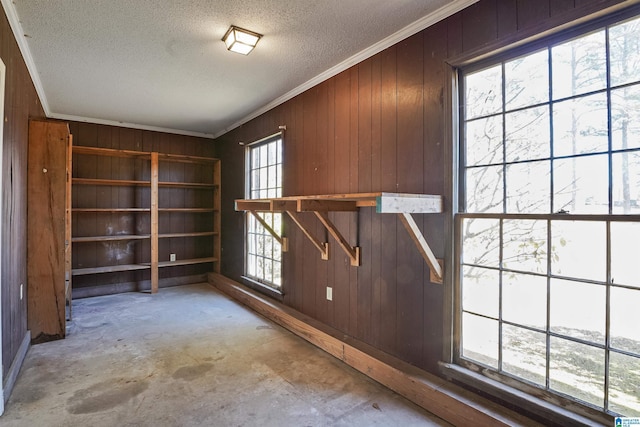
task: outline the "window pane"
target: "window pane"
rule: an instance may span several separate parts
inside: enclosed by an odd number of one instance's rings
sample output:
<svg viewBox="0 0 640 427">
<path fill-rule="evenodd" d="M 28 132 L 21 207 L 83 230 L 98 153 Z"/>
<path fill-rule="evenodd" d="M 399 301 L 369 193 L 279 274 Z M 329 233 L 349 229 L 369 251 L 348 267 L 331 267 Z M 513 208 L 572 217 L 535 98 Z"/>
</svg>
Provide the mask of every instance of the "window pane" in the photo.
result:
<svg viewBox="0 0 640 427">
<path fill-rule="evenodd" d="M 640 19 L 637 18 L 625 23 L 611 27 L 609 31 L 610 58 L 611 78 L 611 84 L 616 85 L 628 83 L 640 80 Z"/>
<path fill-rule="evenodd" d="M 255 275 L 256 273 L 256 259 L 255 255 L 248 255 L 247 258 L 247 270 L 249 275 Z"/>
<path fill-rule="evenodd" d="M 504 220 L 503 225 L 503 252 L 502 267 L 508 269 L 542 273 L 546 274 L 547 270 L 547 221 L 519 220 Z"/>
<path fill-rule="evenodd" d="M 503 285 L 502 296 L 503 300 L 502 307 L 504 320 L 526 326 L 535 327 L 541 329 L 546 329 L 547 285 L 547 281 L 546 277 L 537 276 L 513 273 L 503 272 Z"/>
<path fill-rule="evenodd" d="M 482 71 L 466 75 L 465 80 L 466 93 L 465 96 L 465 110 L 466 118 L 469 119 L 476 117 L 495 113 L 501 110 L 502 106 L 502 70 L 500 64 L 491 68 Z"/>
<path fill-rule="evenodd" d="M 548 160 L 539 162 L 531 162 L 519 164 L 512 164 L 507 166 L 506 176 L 507 188 L 507 213 L 549 213 L 550 207 L 550 177 L 549 179 L 550 168 Z"/>
<path fill-rule="evenodd" d="M 255 165 L 262 168 L 266 167 L 268 164 L 268 150 L 267 145 L 262 145 L 260 146 L 255 149 L 260 151 L 260 161 L 259 165 Z"/>
<path fill-rule="evenodd" d="M 498 364 L 498 322 L 494 320 L 488 319 L 468 313 L 463 313 L 462 323 L 463 333 L 461 352 L 462 356 L 479 362 L 492 367 L 497 368 Z"/>
<path fill-rule="evenodd" d="M 608 155 L 603 155 L 592 156 L 555 160 L 554 165 L 554 203 L 553 212 L 564 210 L 572 214 L 605 214 L 609 213 L 608 178 Z"/>
<path fill-rule="evenodd" d="M 544 158 L 549 158 L 550 154 L 550 134 L 549 111 L 548 106 L 543 106 L 510 113 L 505 116 L 506 136 L 506 161 L 511 162 Z"/>
<path fill-rule="evenodd" d="M 606 152 L 608 148 L 607 100 L 605 92 L 593 95 L 565 101 L 553 104 L 554 156 L 562 156 L 600 152 Z"/>
<path fill-rule="evenodd" d="M 640 290 L 611 287 L 611 309 L 610 320 L 611 346 L 623 350 L 635 353 L 640 355 L 640 324 L 638 318 L 638 310 L 640 307 Z M 638 365 L 638 374 L 640 377 L 640 365 Z"/>
<path fill-rule="evenodd" d="M 505 97 L 506 109 L 508 110 L 548 101 L 549 96 L 548 63 L 548 53 L 546 49 L 537 53 L 531 54 L 505 63 Z"/>
<path fill-rule="evenodd" d="M 624 153 L 617 153 L 612 155 L 613 191 L 613 213 L 622 214 L 640 214 L 640 152 L 626 152 Z"/>
<path fill-rule="evenodd" d="M 510 325 L 503 325 L 503 370 L 507 372 L 540 385 L 544 385 L 546 376 L 546 335 L 544 334 L 521 328 Z"/>
<path fill-rule="evenodd" d="M 640 85 L 633 85 L 614 90 L 611 93 L 612 148 L 615 150 L 640 147 Z"/>
<path fill-rule="evenodd" d="M 466 170 L 466 204 L 467 212 L 482 213 L 494 213 L 503 211 L 503 181 L 502 176 L 503 170 L 502 166 L 491 166 L 487 167 L 471 168 Z"/>
<path fill-rule="evenodd" d="M 613 283 L 634 286 L 640 288 L 640 275 L 637 268 L 640 264 L 640 223 L 624 222 L 615 223 L 614 221 L 611 225 L 611 278 Z"/>
<path fill-rule="evenodd" d="M 494 164 L 503 162 L 502 116 L 496 116 L 472 121 L 466 123 L 466 162 L 468 166 Z"/>
<path fill-rule="evenodd" d="M 273 283 L 279 287 L 282 283 L 282 266 L 281 262 L 274 262 L 273 265 Z"/>
<path fill-rule="evenodd" d="M 464 219 L 462 227 L 463 247 L 463 263 L 497 267 L 499 266 L 500 224 L 499 220 L 495 219 Z"/>
<path fill-rule="evenodd" d="M 550 292 L 550 328 L 552 332 L 576 338 L 595 343 L 605 344 L 606 297 L 606 286 L 596 285 L 552 278 Z"/>
<path fill-rule="evenodd" d="M 610 370 L 609 409 L 614 412 L 619 413 L 628 417 L 640 417 L 640 371 L 638 368 L 640 365 L 640 359 L 633 357 L 612 352 L 610 356 Z"/>
<path fill-rule="evenodd" d="M 552 221 L 551 229 L 552 235 L 552 273 L 557 275 L 596 280 L 605 281 L 606 277 L 606 243 L 605 224 L 598 222 L 574 221 Z"/>
<path fill-rule="evenodd" d="M 579 38 L 552 48 L 552 57 L 553 99 L 557 99 L 601 89 L 606 86 L 606 58 L 605 35 L 604 30 Z"/>
<path fill-rule="evenodd" d="M 498 319 L 499 285 L 499 272 L 495 270 L 491 270 L 475 267 L 465 266 L 463 269 L 462 286 L 463 310 L 495 318 Z"/>
<path fill-rule="evenodd" d="M 602 407 L 604 403 L 604 370 L 605 359 L 604 350 L 559 338 L 551 337 L 550 350 L 550 387 L 555 390 L 578 398 L 582 400 Z"/>
</svg>

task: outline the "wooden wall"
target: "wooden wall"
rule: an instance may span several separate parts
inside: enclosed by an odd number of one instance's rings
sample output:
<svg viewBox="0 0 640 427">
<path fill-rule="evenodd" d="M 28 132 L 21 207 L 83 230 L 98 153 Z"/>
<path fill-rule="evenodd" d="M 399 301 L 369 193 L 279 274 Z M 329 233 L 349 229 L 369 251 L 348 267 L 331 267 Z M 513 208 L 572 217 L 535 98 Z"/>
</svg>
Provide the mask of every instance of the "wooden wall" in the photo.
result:
<svg viewBox="0 0 640 427">
<path fill-rule="evenodd" d="M 210 139 L 191 137 L 157 132 L 78 122 L 69 122 L 74 145 L 140 151 L 190 155 L 204 157 L 214 157 L 214 144 Z M 104 265 L 148 263 L 151 255 L 149 240 L 138 241 L 81 243 L 73 244 L 73 268 L 89 268 Z M 80 214 L 74 213 L 72 218 L 73 236 L 91 236 L 115 233 L 134 234 L 150 234 L 150 213 L 84 213 Z M 150 180 L 150 162 L 126 158 L 73 155 L 73 177 L 142 180 Z M 150 206 L 150 188 L 141 187 L 78 186 L 73 189 L 72 207 L 112 207 L 121 208 Z M 147 270 L 82 276 L 74 276 L 72 283 L 74 297 L 91 296 L 150 289 L 150 272 Z M 159 245 L 160 260 L 169 260 L 169 253 L 176 253 L 180 259 L 207 257 L 212 253 L 212 238 L 161 238 Z M 213 213 L 172 213 L 161 213 L 159 220 L 160 233 L 180 233 L 210 230 L 213 222 Z M 159 181 L 196 182 L 211 182 L 213 172 L 209 166 L 160 161 Z M 211 206 L 213 201 L 210 192 L 196 189 L 162 188 L 159 193 L 159 207 Z M 161 286 L 166 286 L 203 281 L 206 273 L 212 271 L 211 264 L 161 268 L 159 274 Z"/>
<path fill-rule="evenodd" d="M 0 278 L 2 313 L 1 325 L 2 329 L 2 342 L 3 378 L 5 377 L 23 339 L 27 331 L 26 265 L 27 189 L 27 167 L 28 121 L 29 117 L 44 118 L 44 113 L 37 94 L 3 9 L 0 7 L 0 56 L 6 67 L 4 115 L 3 155 L 2 170 L 2 221 L 0 234 L 2 249 L 2 274 Z M 20 299 L 20 284 L 24 284 L 24 298 Z"/>
<path fill-rule="evenodd" d="M 223 252 L 222 274 L 240 281 L 243 270 L 243 215 L 233 211 L 233 199 L 244 198 L 244 150 L 237 142 L 250 142 L 277 132 L 279 125 L 287 125 L 284 146 L 284 195 L 301 195 L 377 191 L 450 195 L 451 132 L 447 130 L 450 100 L 447 92 L 448 60 L 457 63 L 487 53 L 622 2 L 599 0 L 482 0 L 472 6 L 354 66 L 217 139 L 218 155 L 223 161 Z M 349 241 L 362 247 L 362 267 L 354 268 L 334 243 L 330 261 L 321 261 L 318 253 L 297 229 L 286 223 L 291 249 L 284 257 L 284 303 L 337 329 L 428 371 L 435 372 L 443 353 L 443 310 L 446 286 L 429 283 L 429 271 L 400 222 L 394 216 L 378 215 L 369 207 L 357 213 L 335 213 L 330 215 Z M 452 237 L 445 232 L 450 226 L 447 213 L 416 217 L 437 257 L 443 257 Z M 320 235 L 326 234 L 311 216 L 307 222 Z M 333 301 L 326 301 L 325 286 L 333 286 Z M 445 210 L 451 212 L 451 199 L 446 197 Z"/>
</svg>

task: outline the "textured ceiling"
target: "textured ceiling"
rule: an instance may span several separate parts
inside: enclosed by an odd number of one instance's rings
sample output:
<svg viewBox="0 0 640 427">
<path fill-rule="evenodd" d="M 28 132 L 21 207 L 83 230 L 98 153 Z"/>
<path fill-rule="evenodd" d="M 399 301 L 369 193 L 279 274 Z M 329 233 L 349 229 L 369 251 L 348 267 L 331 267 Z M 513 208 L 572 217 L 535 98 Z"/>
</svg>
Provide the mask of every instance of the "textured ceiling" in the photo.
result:
<svg viewBox="0 0 640 427">
<path fill-rule="evenodd" d="M 302 90 L 313 82 L 328 77 L 355 61 L 376 52 L 371 49 L 401 34 L 403 38 L 475 1 L 467 0 L 78 0 L 2 0 L 16 33 L 24 35 L 20 43 L 48 115 L 54 117 L 105 123 L 121 123 L 128 126 L 207 136 L 218 135 Z M 265 35 L 249 56 L 227 52 L 221 38 L 232 23 Z"/>
</svg>

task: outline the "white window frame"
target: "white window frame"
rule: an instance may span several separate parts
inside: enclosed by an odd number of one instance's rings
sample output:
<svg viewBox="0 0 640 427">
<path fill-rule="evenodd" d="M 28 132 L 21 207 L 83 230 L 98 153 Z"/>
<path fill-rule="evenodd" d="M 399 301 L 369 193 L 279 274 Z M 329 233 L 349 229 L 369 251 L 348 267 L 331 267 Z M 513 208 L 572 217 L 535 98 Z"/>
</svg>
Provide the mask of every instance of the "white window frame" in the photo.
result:
<svg viewBox="0 0 640 427">
<path fill-rule="evenodd" d="M 477 213 L 467 213 L 464 206 L 465 194 L 465 128 L 464 110 L 460 108 L 460 146 L 458 155 L 460 162 L 454 173 L 453 182 L 459 182 L 452 191 L 461 201 L 454 216 L 455 239 L 453 254 L 455 262 L 454 287 L 454 335 L 452 365 L 444 365 L 444 371 L 453 377 L 478 386 L 491 386 L 493 394 L 509 399 L 523 391 L 591 418 L 608 421 L 616 412 L 609 409 L 609 362 L 610 354 L 638 357 L 637 352 L 622 350 L 611 345 L 610 332 L 611 289 L 627 289 L 640 292 L 639 288 L 613 282 L 611 274 L 611 236 L 612 224 L 634 222 L 640 222 L 640 215 L 619 214 L 613 207 L 615 198 L 612 192 L 612 157 L 621 152 L 612 148 L 610 130 L 608 135 L 609 143 L 604 155 L 608 156 L 609 177 L 608 212 L 591 215 L 567 213 L 553 207 L 553 178 L 551 186 L 550 203 L 554 209 L 544 213 L 528 213 L 512 214 L 506 207 L 506 199 L 502 202 L 505 208 L 495 214 Z M 548 305 L 546 331 L 536 331 L 545 333 L 547 345 L 545 384 L 541 386 L 518 378 L 513 374 L 502 370 L 501 331 L 498 338 L 499 355 L 497 368 L 467 357 L 463 354 L 462 345 L 463 288 L 462 284 L 464 263 L 463 259 L 464 245 L 462 231 L 463 222 L 473 218 L 494 219 L 500 223 L 500 264 L 491 269 L 501 275 L 505 272 L 516 272 L 502 266 L 503 236 L 503 222 L 511 220 L 537 220 L 546 224 L 547 244 L 551 244 L 551 224 L 559 224 L 565 221 L 593 222 L 602 224 L 606 238 L 606 280 L 577 279 L 585 283 L 606 287 L 606 341 L 600 346 L 591 346 L 603 350 L 605 355 L 604 404 L 600 407 L 550 389 L 549 384 L 549 339 L 554 338 L 568 339 L 579 344 L 585 344 L 580 339 L 564 336 L 550 330 Z M 613 26 L 634 16 L 621 14 L 604 22 L 567 31 L 561 41 L 557 38 L 538 41 L 530 45 L 463 68 L 459 76 L 460 105 L 464 105 L 464 75 L 498 64 L 504 64 L 512 59 L 552 47 L 593 31 Z M 550 260 L 546 269 L 539 277 L 547 281 L 548 290 L 552 281 L 568 278 L 552 272 Z M 608 76 L 606 89 L 599 92 L 606 93 L 608 113 L 608 129 L 611 129 L 610 94 L 613 86 Z M 502 332 L 502 325 L 510 325 L 502 317 L 502 285 L 500 284 L 498 324 Z M 592 154 L 554 157 L 551 153 L 548 159 L 551 165 L 556 160 L 579 158 Z M 529 403 L 535 400 L 530 396 L 517 400 L 521 403 L 528 401 L 528 409 L 537 410 Z M 509 162 L 504 158 L 500 164 L 503 169 L 503 178 Z M 640 148 L 626 151 L 640 153 Z M 545 104 L 551 106 L 555 101 L 550 101 Z M 505 114 L 504 101 L 501 114 Z M 609 60 L 607 56 L 607 70 L 609 70 Z M 547 305 L 550 297 L 547 289 Z"/>
<path fill-rule="evenodd" d="M 259 199 L 282 197 L 283 170 L 284 132 L 279 132 L 246 145 L 245 152 L 245 199 Z M 282 247 L 277 241 L 256 219 L 250 212 L 246 214 L 245 230 L 244 273 L 246 278 L 280 292 L 282 288 Z M 282 235 L 283 219 L 281 213 L 265 213 L 257 213 L 274 231 Z M 275 158 L 264 158 L 265 153 L 273 147 L 275 151 Z M 253 161 L 256 157 L 264 159 L 260 165 L 254 165 Z"/>
</svg>

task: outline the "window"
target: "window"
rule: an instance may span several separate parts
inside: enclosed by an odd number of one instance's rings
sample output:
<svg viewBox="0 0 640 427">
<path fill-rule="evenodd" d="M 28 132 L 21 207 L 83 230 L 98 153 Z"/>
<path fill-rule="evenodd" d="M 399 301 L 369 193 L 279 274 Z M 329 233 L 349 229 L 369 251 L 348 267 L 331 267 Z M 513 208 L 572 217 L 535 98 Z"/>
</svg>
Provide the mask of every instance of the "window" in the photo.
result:
<svg viewBox="0 0 640 427">
<path fill-rule="evenodd" d="M 640 19 L 636 18 L 558 42 L 539 44 L 524 55 L 503 57 L 461 70 L 460 210 L 456 216 L 459 268 L 459 312 L 460 338 L 456 346 L 456 363 L 473 369 L 486 368 L 524 390 L 538 390 L 550 398 L 572 401 L 608 414 L 640 417 L 640 322 L 637 313 L 640 308 L 640 144 Z"/>
<path fill-rule="evenodd" d="M 254 199 L 282 197 L 282 133 L 248 145 L 246 159 L 248 173 L 247 178 L 247 198 Z M 248 277 L 259 282 L 279 290 L 282 284 L 282 253 L 281 246 L 253 215 L 249 214 L 246 218 L 247 223 L 245 272 Z M 260 217 L 278 234 L 282 235 L 282 213 L 259 213 Z"/>
</svg>

